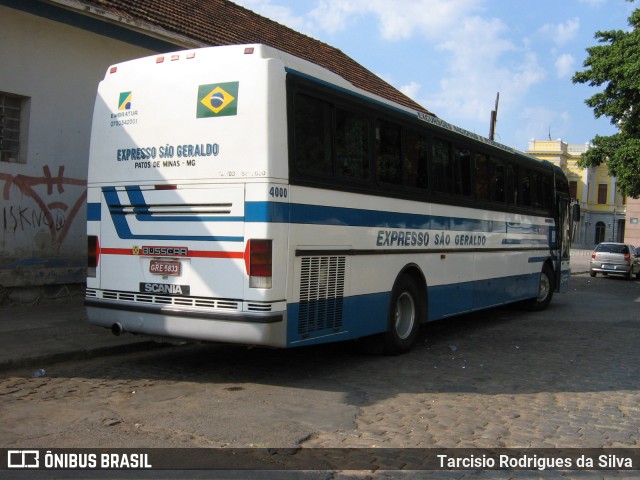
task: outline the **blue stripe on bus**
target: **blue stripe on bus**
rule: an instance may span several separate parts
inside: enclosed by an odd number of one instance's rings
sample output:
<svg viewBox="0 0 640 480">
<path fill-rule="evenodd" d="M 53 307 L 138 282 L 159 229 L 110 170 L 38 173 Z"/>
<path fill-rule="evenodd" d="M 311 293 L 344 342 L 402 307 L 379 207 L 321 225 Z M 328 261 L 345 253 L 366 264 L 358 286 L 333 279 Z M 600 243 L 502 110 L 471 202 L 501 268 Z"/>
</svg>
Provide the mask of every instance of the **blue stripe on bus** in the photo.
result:
<svg viewBox="0 0 640 480">
<path fill-rule="evenodd" d="M 165 217 L 154 215 L 149 213 L 150 206 L 146 202 L 139 186 L 129 186 L 125 188 L 135 215 L 138 221 L 147 222 L 164 222 L 168 221 L 175 222 L 233 222 L 244 221 L 244 217 L 230 217 L 194 215 L 173 215 L 170 217 Z"/>
<path fill-rule="evenodd" d="M 377 293 L 346 297 L 342 299 L 342 314 L 339 319 L 332 318 L 326 319 L 322 318 L 322 312 L 329 310 L 334 307 L 336 299 L 321 300 L 310 302 L 305 305 L 298 303 L 291 303 L 287 305 L 287 343 L 289 347 L 298 344 L 314 344 L 335 341 L 336 335 L 340 335 L 346 340 L 372 335 L 386 330 L 388 306 L 391 294 L 390 292 Z M 302 310 L 309 310 L 316 311 L 320 315 L 312 315 L 308 318 L 300 318 Z"/>
<path fill-rule="evenodd" d="M 369 210 L 353 208 L 291 203 L 271 202 L 246 202 L 244 221 L 249 222 L 268 222 L 344 226 L 394 228 L 444 230 L 453 231 L 469 231 L 507 233 L 539 233 L 538 229 L 541 225 L 522 224 L 510 222 L 483 220 L 465 218 Z"/>
<path fill-rule="evenodd" d="M 100 221 L 101 219 L 101 204 L 99 203 L 88 203 L 87 206 L 87 221 Z"/>
<path fill-rule="evenodd" d="M 172 235 L 133 234 L 127 221 L 127 215 L 123 214 L 123 207 L 120 203 L 116 189 L 113 187 L 104 187 L 103 192 L 105 199 L 110 211 L 110 215 L 119 238 L 124 239 L 168 240 L 171 241 L 181 240 L 188 241 L 216 241 L 235 242 L 244 243 L 244 237 L 240 236 L 216 236 Z M 144 203 L 144 199 L 138 187 L 131 187 L 127 192 L 132 203 L 142 206 L 139 202 Z M 163 221 L 172 221 L 172 219 L 168 218 Z"/>
<path fill-rule="evenodd" d="M 546 240 L 538 239 L 503 239 L 501 244 L 510 245 L 541 245 L 546 246 L 548 242 Z"/>
<path fill-rule="evenodd" d="M 348 340 L 384 332 L 387 328 L 389 303 L 391 296 L 391 292 L 376 293 L 345 297 L 343 301 L 343 313 L 341 321 L 338 325 L 330 318 L 325 323 L 321 313 L 334 308 L 335 299 L 316 301 L 311 305 L 305 305 L 303 309 L 318 312 L 319 315 L 299 319 L 302 308 L 302 303 L 292 303 L 287 306 L 287 346 L 332 342 L 338 339 Z M 428 320 L 433 321 L 460 314 L 493 307 L 537 297 L 540 273 L 535 273 L 429 287 L 428 292 Z"/>
<path fill-rule="evenodd" d="M 161 216 L 145 213 L 140 213 L 134 208 L 134 213 L 136 217 L 136 220 L 143 222 L 221 222 L 240 222 L 244 221 L 244 217 L 224 217 L 202 216 L 183 215 L 179 216 L 175 215 L 169 216 Z"/>
<path fill-rule="evenodd" d="M 139 209 L 144 213 L 148 211 L 148 206 L 139 186 L 126 186 L 125 189 L 130 200 L 131 206 L 135 207 Z"/>
<path fill-rule="evenodd" d="M 544 263 L 550 257 L 546 256 L 541 256 L 543 257 L 531 257 L 528 259 L 528 263 Z M 551 257 L 553 261 L 554 261 L 558 258 L 555 255 Z"/>
<path fill-rule="evenodd" d="M 167 222 L 221 222 L 284 223 L 322 225 L 433 230 L 533 234 L 540 234 L 540 226 L 547 230 L 549 226 L 443 216 L 380 211 L 353 208 L 291 203 L 261 201 L 255 202 L 245 202 L 245 216 L 223 217 L 185 215 L 167 217 L 148 214 L 149 208 L 139 187 L 130 186 L 125 188 L 135 215 L 138 221 Z M 160 236 L 134 236 L 130 230 L 115 187 L 104 187 L 103 192 L 117 230 L 121 238 L 157 238 L 233 241 L 243 241 L 242 237 Z M 505 239 L 502 244 L 538 244 L 543 245 L 547 242 L 539 239 Z"/>
<path fill-rule="evenodd" d="M 263 222 L 274 223 L 289 223 L 291 214 L 291 204 L 278 202 L 245 202 L 245 213 L 244 220 L 247 222 L 259 223 Z"/>
</svg>

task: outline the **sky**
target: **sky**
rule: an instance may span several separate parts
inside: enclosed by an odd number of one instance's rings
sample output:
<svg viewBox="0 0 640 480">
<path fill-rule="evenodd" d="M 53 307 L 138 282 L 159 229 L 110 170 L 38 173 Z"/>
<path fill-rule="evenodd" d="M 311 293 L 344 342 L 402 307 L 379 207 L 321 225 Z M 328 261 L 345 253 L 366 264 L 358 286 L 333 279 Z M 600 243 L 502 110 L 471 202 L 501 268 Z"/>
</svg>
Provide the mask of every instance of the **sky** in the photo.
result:
<svg viewBox="0 0 640 480">
<path fill-rule="evenodd" d="M 619 0 L 232 0 L 244 7 L 337 48 L 447 122 L 484 136 L 489 135 L 491 113 L 499 96 L 495 141 L 525 151 L 531 140 L 561 139 L 570 144 L 586 144 L 597 135 L 611 135 L 617 131 L 607 118 L 596 119 L 584 100 L 599 92 L 601 88 L 572 83 L 571 79 L 575 72 L 583 70 L 588 48 L 599 44 L 594 36 L 596 31 L 629 30 L 628 17 L 640 4 Z"/>
</svg>

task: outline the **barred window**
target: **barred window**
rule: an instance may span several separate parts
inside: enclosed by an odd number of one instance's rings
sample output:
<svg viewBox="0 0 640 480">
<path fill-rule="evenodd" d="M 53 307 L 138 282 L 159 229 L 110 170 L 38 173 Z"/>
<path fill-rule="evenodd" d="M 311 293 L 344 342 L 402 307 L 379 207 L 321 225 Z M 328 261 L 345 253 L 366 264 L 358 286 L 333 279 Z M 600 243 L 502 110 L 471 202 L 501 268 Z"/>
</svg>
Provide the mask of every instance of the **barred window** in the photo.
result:
<svg viewBox="0 0 640 480">
<path fill-rule="evenodd" d="M 25 98 L 1 92 L 0 93 L 0 161 L 15 163 L 25 163 L 24 146 L 24 133 L 26 132 L 25 117 Z"/>
</svg>

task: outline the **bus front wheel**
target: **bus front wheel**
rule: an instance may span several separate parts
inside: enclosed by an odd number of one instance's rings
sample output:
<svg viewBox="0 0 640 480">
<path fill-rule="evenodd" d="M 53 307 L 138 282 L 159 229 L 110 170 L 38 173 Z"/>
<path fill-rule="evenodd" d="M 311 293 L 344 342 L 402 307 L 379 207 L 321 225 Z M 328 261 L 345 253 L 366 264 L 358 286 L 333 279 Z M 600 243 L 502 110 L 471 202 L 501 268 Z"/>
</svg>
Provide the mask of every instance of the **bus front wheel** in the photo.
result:
<svg viewBox="0 0 640 480">
<path fill-rule="evenodd" d="M 555 288 L 554 275 L 553 269 L 547 264 L 545 264 L 542 269 L 539 282 L 538 291 L 538 296 L 526 302 L 527 310 L 536 311 L 544 310 L 551 302 Z"/>
<path fill-rule="evenodd" d="M 400 354 L 409 351 L 415 342 L 418 335 L 425 308 L 424 301 L 425 296 L 421 294 L 420 288 L 416 284 L 411 277 L 407 275 L 402 275 L 398 280 L 394 286 L 391 297 L 388 316 L 388 329 L 384 336 L 384 347 L 385 353 L 392 354 Z"/>
</svg>

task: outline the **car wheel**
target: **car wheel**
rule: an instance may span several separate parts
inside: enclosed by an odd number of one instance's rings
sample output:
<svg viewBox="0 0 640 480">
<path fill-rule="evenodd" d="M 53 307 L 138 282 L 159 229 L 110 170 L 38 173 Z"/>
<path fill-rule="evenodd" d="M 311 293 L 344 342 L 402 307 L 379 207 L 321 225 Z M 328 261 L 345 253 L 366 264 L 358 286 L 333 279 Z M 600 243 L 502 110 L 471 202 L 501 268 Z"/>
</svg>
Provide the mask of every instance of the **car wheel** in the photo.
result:
<svg viewBox="0 0 640 480">
<path fill-rule="evenodd" d="M 591 277 L 595 277 L 597 276 L 597 272 L 591 271 L 590 274 Z"/>
</svg>

